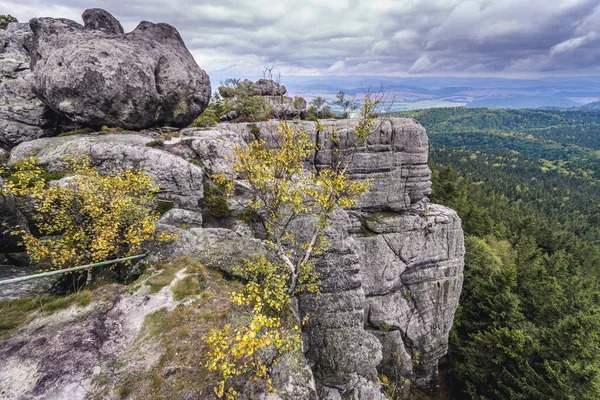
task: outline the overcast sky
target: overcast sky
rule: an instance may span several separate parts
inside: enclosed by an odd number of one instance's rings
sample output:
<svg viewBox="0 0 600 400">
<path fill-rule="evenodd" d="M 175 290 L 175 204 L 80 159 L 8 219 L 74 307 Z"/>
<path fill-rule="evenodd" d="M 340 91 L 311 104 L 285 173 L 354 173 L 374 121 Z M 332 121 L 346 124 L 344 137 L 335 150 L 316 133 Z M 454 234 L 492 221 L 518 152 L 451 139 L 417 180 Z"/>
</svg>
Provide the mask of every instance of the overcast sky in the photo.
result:
<svg viewBox="0 0 600 400">
<path fill-rule="evenodd" d="M 0 0 L 0 14 L 11 14 L 21 21 L 44 16 L 69 18 L 80 22 L 83 9 L 94 7 L 104 8 L 120 20 L 126 31 L 130 31 L 142 20 L 169 23 L 177 28 L 200 66 L 209 72 L 221 76 L 260 75 L 265 65 L 272 65 L 284 75 L 385 75 L 492 76 L 523 77 L 577 75 L 600 75 L 600 0 L 258 0 L 162 0 L 64 0 L 26 0 L 10 1 Z"/>
</svg>

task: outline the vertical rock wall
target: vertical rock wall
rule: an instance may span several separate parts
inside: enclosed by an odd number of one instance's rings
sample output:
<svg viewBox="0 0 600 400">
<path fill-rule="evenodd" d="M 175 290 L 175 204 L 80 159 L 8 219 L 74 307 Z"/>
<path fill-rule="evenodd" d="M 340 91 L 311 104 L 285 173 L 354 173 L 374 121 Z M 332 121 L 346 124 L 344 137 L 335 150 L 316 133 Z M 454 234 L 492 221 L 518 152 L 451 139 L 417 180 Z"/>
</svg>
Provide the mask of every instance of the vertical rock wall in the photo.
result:
<svg viewBox="0 0 600 400">
<path fill-rule="evenodd" d="M 391 118 L 383 121 L 370 136 L 368 144 L 358 150 L 348 168 L 350 179 L 372 179 L 371 190 L 363 196 L 354 210 L 337 212 L 333 226 L 326 232 L 332 248 L 317 260 L 316 269 L 322 278 L 321 295 L 304 295 L 300 302 L 302 313 L 309 316 L 305 331 L 308 358 L 316 378 L 320 397 L 326 399 L 351 398 L 367 400 L 381 398 L 378 374 L 384 374 L 407 390 L 410 385 L 423 391 L 433 393 L 437 390 L 438 361 L 447 351 L 448 337 L 462 286 L 464 255 L 463 234 L 459 217 L 452 209 L 429 203 L 427 196 L 431 191 L 430 171 L 427 166 L 428 140 L 423 127 L 412 119 Z M 293 122 L 299 129 L 303 129 L 320 145 L 313 162 L 316 168 L 328 166 L 332 161 L 333 143 L 326 139 L 334 126 L 338 131 L 340 151 L 345 152 L 354 141 L 356 120 L 322 121 L 325 129 L 318 133 L 314 123 L 306 121 Z M 274 128 L 272 123 L 256 124 L 266 136 Z M 245 135 L 246 126 L 229 124 L 226 128 Z"/>
<path fill-rule="evenodd" d="M 53 129 L 53 112 L 34 95 L 31 88 L 33 76 L 30 66 L 31 61 L 28 49 L 31 45 L 33 34 L 28 23 L 10 23 L 5 30 L 0 30 L 0 146 L 10 148 L 22 142 L 32 140 L 50 134 Z"/>
</svg>

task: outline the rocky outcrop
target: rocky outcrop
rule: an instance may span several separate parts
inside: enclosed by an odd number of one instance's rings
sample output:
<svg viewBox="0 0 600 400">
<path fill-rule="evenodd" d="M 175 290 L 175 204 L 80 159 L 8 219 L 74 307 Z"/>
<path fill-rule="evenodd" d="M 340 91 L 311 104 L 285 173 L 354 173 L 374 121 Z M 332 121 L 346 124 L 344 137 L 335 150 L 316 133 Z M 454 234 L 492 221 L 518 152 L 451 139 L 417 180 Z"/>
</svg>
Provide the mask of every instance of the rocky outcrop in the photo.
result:
<svg viewBox="0 0 600 400">
<path fill-rule="evenodd" d="M 96 167 L 102 172 L 116 171 L 120 172 L 132 168 L 144 171 L 155 179 L 156 184 L 160 187 L 159 198 L 172 202 L 174 206 L 194 210 L 198 210 L 203 196 L 203 188 L 204 170 L 198 166 L 188 162 L 182 158 L 159 149 L 146 146 L 153 139 L 146 136 L 132 133 L 128 134 L 78 135 L 39 139 L 21 144 L 12 150 L 8 164 L 13 164 L 18 160 L 28 157 L 34 157 L 43 166 L 52 172 L 64 172 L 64 159 L 86 155 L 90 157 L 92 165 Z"/>
<path fill-rule="evenodd" d="M 321 278 L 320 295 L 304 294 L 299 299 L 300 312 L 309 319 L 303 329 L 306 359 L 316 380 L 316 389 L 321 399 L 384 399 L 377 374 L 383 374 L 408 389 L 406 382 L 426 392 L 435 392 L 437 384 L 437 363 L 447 350 L 449 333 L 461 290 L 464 249 L 461 222 L 455 212 L 443 206 L 430 204 L 427 199 L 431 186 L 427 158 L 427 137 L 423 128 L 414 120 L 393 118 L 381 120 L 365 145 L 356 150 L 346 171 L 352 180 L 372 179 L 371 188 L 352 210 L 336 210 L 332 226 L 325 232 L 331 247 L 316 259 L 315 269 Z M 258 135 L 268 141 L 277 128 L 276 121 L 255 124 L 222 124 L 212 130 L 188 129 L 181 131 L 181 137 L 168 141 L 159 149 L 146 146 L 152 137 L 132 133 L 70 136 L 40 139 L 20 144 L 11 153 L 9 163 L 33 155 L 50 171 L 61 171 L 63 159 L 74 154 L 88 154 L 94 164 L 104 171 L 142 168 L 154 177 L 162 189 L 161 196 L 175 204 L 176 208 L 167 212 L 160 221 L 160 230 L 178 233 L 178 241 L 159 246 L 151 252 L 150 260 L 188 255 L 229 275 L 235 275 L 233 268 L 245 259 L 266 251 L 260 231 L 239 218 L 231 202 L 228 216 L 221 219 L 209 217 L 203 200 L 204 177 L 215 172 L 237 178 L 232 168 L 234 145 L 242 146 Z M 324 168 L 332 163 L 335 148 L 329 138 L 333 128 L 337 129 L 339 151 L 345 155 L 354 141 L 356 120 L 327 120 L 320 123 L 325 127 L 318 132 L 316 123 L 305 121 L 289 122 L 305 130 L 318 146 L 318 150 L 307 160 L 310 168 Z M 314 221 L 306 217 L 295 222 L 294 229 L 300 243 Z M 233 199 L 243 203 L 245 193 L 242 187 Z"/>
<path fill-rule="evenodd" d="M 428 142 L 424 129 L 414 120 L 391 118 L 380 122 L 366 144 L 358 149 L 351 159 L 347 172 L 350 179 L 372 179 L 372 186 L 353 210 L 338 213 L 327 235 L 332 247 L 316 261 L 316 269 L 322 278 L 321 295 L 304 295 L 300 303 L 303 314 L 310 317 L 305 329 L 307 349 L 306 355 L 313 368 L 322 398 L 335 399 L 350 393 L 357 399 L 373 399 L 380 395 L 377 372 L 385 374 L 406 392 L 411 384 L 423 391 L 434 393 L 437 387 L 437 363 L 447 350 L 448 337 L 462 286 L 464 246 L 460 220 L 454 211 L 441 206 L 429 204 L 426 196 L 431 192 L 430 171 L 427 166 Z M 309 161 L 316 168 L 331 166 L 334 148 L 329 135 L 335 127 L 340 138 L 338 150 L 343 154 L 349 151 L 355 137 L 356 120 L 327 120 L 320 123 L 326 128 L 317 132 L 315 123 L 304 121 L 291 122 L 299 129 L 304 129 L 319 147 Z M 248 141 L 254 138 L 245 124 L 224 124 L 221 129 L 236 131 Z M 261 138 L 267 139 L 277 130 L 277 122 L 257 123 Z M 309 230 L 298 226 L 297 233 Z"/>
<path fill-rule="evenodd" d="M 361 197 L 355 209 L 378 211 L 402 211 L 410 209 L 431 192 L 430 171 L 427 165 L 428 153 L 428 139 L 424 128 L 413 119 L 397 118 L 390 118 L 381 120 L 369 138 L 367 145 L 358 148 L 351 161 L 346 173 L 352 180 L 372 179 L 369 192 Z M 353 145 L 355 137 L 354 129 L 358 120 L 348 119 L 344 120 L 322 120 L 323 131 L 317 131 L 316 122 L 304 121 L 291 121 L 297 129 L 305 130 L 318 146 L 318 151 L 314 156 L 313 163 L 317 169 L 331 164 L 335 144 L 328 139 L 331 131 L 335 128 L 340 141 L 338 145 L 341 152 L 347 152 Z M 221 129 L 235 131 L 243 135 L 250 141 L 253 137 L 249 132 L 250 128 L 248 124 L 224 124 Z M 255 124 L 266 139 L 277 129 L 277 122 L 268 121 Z"/>
<path fill-rule="evenodd" d="M 31 45 L 33 34 L 28 23 L 12 23 L 4 30 L 0 30 L 0 145 L 9 148 L 23 142 L 50 135 L 54 130 L 53 112 L 32 93 L 31 85 L 33 80 L 30 65 L 30 58 L 28 49 Z"/>
<path fill-rule="evenodd" d="M 234 120 L 240 116 L 236 108 L 241 94 L 251 97 L 261 97 L 263 102 L 267 105 L 266 110 L 270 114 L 252 115 L 256 119 L 274 118 L 278 120 L 303 119 L 307 117 L 308 113 L 306 100 L 297 96 L 293 98 L 285 95 L 287 91 L 286 87 L 275 81 L 270 79 L 259 79 L 256 83 L 246 79 L 237 83 L 236 87 L 228 86 L 220 86 L 218 89 L 219 93 L 225 100 L 229 108 L 234 109 L 219 116 L 221 121 L 230 121 Z"/>
<path fill-rule="evenodd" d="M 254 83 L 254 85 L 258 91 L 261 96 L 281 96 L 286 95 L 287 91 L 286 87 L 275 81 L 270 79 L 260 79 Z"/>
<path fill-rule="evenodd" d="M 273 118 L 280 120 L 303 119 L 308 116 L 306 99 L 300 98 L 293 99 L 287 96 L 264 96 L 265 101 L 272 107 Z"/>
<path fill-rule="evenodd" d="M 394 214 L 362 214 L 363 232 L 355 235 L 359 246 L 359 255 L 362 268 L 362 286 L 365 292 L 365 328 L 379 336 L 384 348 L 383 361 L 377 368 L 394 380 L 401 376 L 410 379 L 419 389 L 434 393 L 437 386 L 437 371 L 438 361 L 447 351 L 449 334 L 462 287 L 464 246 L 460 220 L 454 211 L 442 206 L 423 203 L 410 212 Z"/>
<path fill-rule="evenodd" d="M 220 270 L 230 276 L 235 276 L 234 267 L 243 265 L 243 260 L 251 258 L 255 255 L 267 253 L 262 241 L 229 229 L 221 228 L 203 228 L 182 229 L 169 225 L 162 224 L 158 227 L 162 231 L 176 233 L 177 241 L 158 245 L 147 260 L 153 262 L 168 258 L 184 256 L 191 256 L 197 259 L 205 265 Z"/>
<path fill-rule="evenodd" d="M 31 47 L 33 74 L 33 92 L 46 104 L 59 114 L 81 125 L 94 127 L 107 126 L 116 126 L 128 129 L 140 129 L 160 125 L 187 126 L 207 107 L 211 92 L 208 75 L 200 69 L 187 49 L 177 30 L 168 24 L 155 24 L 143 21 L 133 31 L 124 35 L 120 23 L 106 11 L 95 9 L 84 12 L 85 27 L 67 19 L 37 18 L 30 21 L 33 36 Z"/>
</svg>

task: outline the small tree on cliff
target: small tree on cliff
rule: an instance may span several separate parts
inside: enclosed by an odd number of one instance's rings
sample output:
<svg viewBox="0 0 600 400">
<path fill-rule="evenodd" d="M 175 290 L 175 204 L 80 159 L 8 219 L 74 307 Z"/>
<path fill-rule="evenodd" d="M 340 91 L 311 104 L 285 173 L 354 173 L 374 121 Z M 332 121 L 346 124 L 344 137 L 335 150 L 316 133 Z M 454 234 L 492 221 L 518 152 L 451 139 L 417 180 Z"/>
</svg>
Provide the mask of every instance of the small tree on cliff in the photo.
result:
<svg viewBox="0 0 600 400">
<path fill-rule="evenodd" d="M 0 29 L 2 30 L 6 29 L 9 23 L 14 22 L 18 22 L 18 20 L 16 18 L 9 14 L 10 15 L 0 15 Z"/>
<path fill-rule="evenodd" d="M 348 118 L 349 116 L 349 110 L 355 110 L 356 108 L 353 103 L 354 103 L 354 98 L 351 99 L 344 91 L 340 91 L 336 96 L 336 101 L 333 103 L 335 104 L 342 108 L 342 118 Z"/>
<path fill-rule="evenodd" d="M 254 380 L 265 379 L 267 388 L 271 389 L 268 368 L 278 362 L 282 354 L 301 348 L 300 327 L 302 323 L 296 296 L 303 291 L 318 292 L 318 277 L 313 273 L 314 257 L 328 248 L 323 232 L 331 223 L 331 216 L 336 209 L 354 207 L 360 196 L 368 190 L 369 181 L 349 181 L 346 171 L 356 149 L 364 145 L 375 126 L 374 111 L 378 104 L 367 95 L 355 133 L 354 142 L 346 149 L 339 149 L 340 137 L 334 128 L 329 134 L 333 155 L 331 166 L 311 172 L 305 168 L 307 161 L 317 148 L 305 131 L 298 130 L 291 124 L 281 122 L 277 132 L 270 137 L 257 139 L 245 147 L 236 146 L 234 168 L 251 193 L 247 208 L 253 219 L 263 225 L 269 257 L 259 256 L 245 262 L 245 266 L 236 271 L 248 282 L 242 292 L 232 294 L 233 303 L 251 308 L 253 317 L 249 323 L 212 331 L 206 340 L 211 349 L 207 369 L 220 372 L 220 380 L 214 391 L 218 395 L 233 399 L 237 394 L 229 381 L 234 377 L 248 373 Z M 291 228 L 294 221 L 307 216 L 313 216 L 314 222 L 305 242 L 300 243 Z M 213 177 L 230 192 L 234 192 L 233 183 L 221 175 Z M 316 129 L 323 130 L 319 122 Z"/>
<path fill-rule="evenodd" d="M 74 175 L 68 182 L 48 184 L 47 179 L 48 172 L 36 163 L 35 159 L 29 157 L 19 162 L 4 172 L 5 180 L 1 193 L 29 199 L 33 207 L 37 235 L 22 229 L 13 229 L 12 233 L 21 236 L 23 244 L 34 263 L 45 266 L 49 269 L 61 269 L 138 254 L 147 240 L 171 240 L 172 234 L 157 234 L 155 224 L 159 217 L 156 211 L 156 194 L 158 190 L 151 177 L 140 171 L 128 170 L 121 174 L 102 175 L 90 165 L 89 158 L 70 159 L 66 161 L 67 170 Z"/>
<path fill-rule="evenodd" d="M 311 106 L 315 108 L 316 115 L 317 117 L 321 117 L 321 113 L 322 109 L 325 104 L 325 99 L 319 96 L 315 98 L 310 102 Z"/>
</svg>

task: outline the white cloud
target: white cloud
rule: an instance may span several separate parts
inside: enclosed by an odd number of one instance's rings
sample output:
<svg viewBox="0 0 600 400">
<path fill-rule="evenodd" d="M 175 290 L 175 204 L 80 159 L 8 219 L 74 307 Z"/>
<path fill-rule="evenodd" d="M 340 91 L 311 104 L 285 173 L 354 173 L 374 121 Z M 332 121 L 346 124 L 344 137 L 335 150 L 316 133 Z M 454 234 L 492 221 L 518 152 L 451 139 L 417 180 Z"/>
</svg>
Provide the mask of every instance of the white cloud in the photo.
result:
<svg viewBox="0 0 600 400">
<path fill-rule="evenodd" d="M 600 36 L 599 32 L 593 31 L 587 34 L 587 35 L 569 39 L 562 42 L 554 46 L 550 50 L 550 56 L 554 56 L 559 55 L 563 53 L 572 52 L 587 43 L 597 40 Z"/>
<path fill-rule="evenodd" d="M 379 75 L 434 74 L 501 74 L 514 70 L 548 74 L 558 72 L 574 74 L 596 69 L 600 62 L 600 53 L 591 46 L 599 39 L 597 31 L 600 23 L 600 7 L 597 0 L 501 0 L 327 0 L 257 0 L 250 2 L 243 0 L 97 0 L 94 6 L 103 8 L 115 15 L 127 30 L 132 30 L 142 20 L 169 23 L 177 28 L 199 64 L 210 73 L 224 74 L 259 75 L 265 65 L 272 65 L 284 75 L 359 74 Z M 81 21 L 81 13 L 91 4 L 84 0 L 31 0 L 24 2 L 17 0 L 0 0 L 0 9 L 24 21 L 37 16 L 64 17 Z"/>
<path fill-rule="evenodd" d="M 429 72 L 432 65 L 432 63 L 428 55 L 424 55 L 417 59 L 414 63 L 409 69 L 410 74 L 411 73 L 416 73 Z"/>
<path fill-rule="evenodd" d="M 328 72 L 333 73 L 343 71 L 345 67 L 345 62 L 341 60 L 337 61 L 333 64 L 327 69 Z"/>
</svg>

